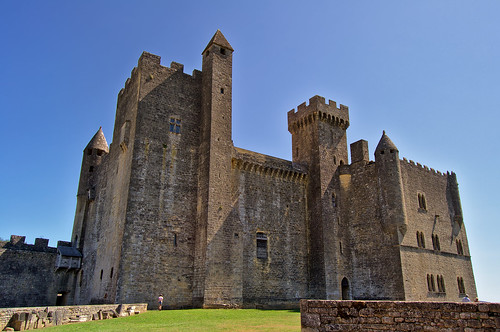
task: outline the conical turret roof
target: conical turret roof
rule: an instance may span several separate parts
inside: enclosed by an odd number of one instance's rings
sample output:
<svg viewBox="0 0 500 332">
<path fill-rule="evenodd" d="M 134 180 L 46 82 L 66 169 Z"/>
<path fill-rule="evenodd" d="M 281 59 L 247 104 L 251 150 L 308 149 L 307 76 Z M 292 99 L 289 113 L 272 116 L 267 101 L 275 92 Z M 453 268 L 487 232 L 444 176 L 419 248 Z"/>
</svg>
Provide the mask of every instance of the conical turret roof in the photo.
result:
<svg viewBox="0 0 500 332">
<path fill-rule="evenodd" d="M 386 134 L 384 130 L 381 138 L 376 148 L 375 153 L 376 153 L 383 150 L 388 150 L 392 149 L 399 152 L 399 151 L 396 146 Z"/>
<path fill-rule="evenodd" d="M 95 134 L 86 147 L 85 150 L 92 149 L 96 149 L 101 150 L 109 154 L 109 150 L 107 142 L 101 127 L 100 127 L 96 134 Z"/>
<path fill-rule="evenodd" d="M 226 39 L 220 30 L 218 29 L 206 47 L 202 53 L 202 54 L 213 44 L 220 46 L 231 51 L 235 51 Z"/>
</svg>

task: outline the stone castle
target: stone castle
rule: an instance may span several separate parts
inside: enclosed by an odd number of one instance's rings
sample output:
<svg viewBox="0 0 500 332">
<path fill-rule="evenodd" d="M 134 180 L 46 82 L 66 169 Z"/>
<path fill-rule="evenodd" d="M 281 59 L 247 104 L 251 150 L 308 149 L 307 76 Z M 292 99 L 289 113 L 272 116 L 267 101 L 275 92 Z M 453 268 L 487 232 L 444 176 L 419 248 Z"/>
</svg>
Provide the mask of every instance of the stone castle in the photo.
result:
<svg viewBox="0 0 500 332">
<path fill-rule="evenodd" d="M 374 154 L 375 161 L 370 161 L 367 141 L 361 140 L 350 144 L 351 159 L 349 164 L 346 130 L 350 126 L 348 107 L 315 96 L 288 113 L 288 129 L 292 136 L 292 162 L 235 147 L 232 141 L 232 46 L 218 30 L 202 52 L 202 70 L 185 75 L 182 64 L 173 62 L 170 67 L 161 66 L 159 56 L 144 52 L 118 96 L 112 143 L 109 148 L 101 128 L 84 150 L 71 242 L 60 242 L 57 248 L 48 247 L 47 240 L 37 239 L 34 245 L 25 244 L 23 237 L 13 236 L 9 242 L 0 243 L 0 301 L 3 306 L 143 302 L 155 307 L 157 294 L 163 293 L 168 308 L 199 307 L 296 307 L 302 298 L 443 301 L 458 301 L 467 292 L 471 298 L 477 295 L 455 173 L 442 173 L 399 157 L 399 150 L 384 131 Z M 34 293 L 22 288 L 34 283 L 43 289 Z"/>
</svg>

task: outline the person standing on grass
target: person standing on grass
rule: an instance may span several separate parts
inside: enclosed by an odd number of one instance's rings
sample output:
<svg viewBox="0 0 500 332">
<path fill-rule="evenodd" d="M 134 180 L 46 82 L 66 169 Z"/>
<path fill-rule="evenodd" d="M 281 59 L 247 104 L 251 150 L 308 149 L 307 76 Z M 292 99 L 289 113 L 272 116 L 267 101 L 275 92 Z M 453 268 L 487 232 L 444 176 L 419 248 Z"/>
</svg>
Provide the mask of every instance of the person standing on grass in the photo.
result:
<svg viewBox="0 0 500 332">
<path fill-rule="evenodd" d="M 163 299 L 163 295 L 161 293 L 158 298 L 158 310 L 162 310 Z"/>
</svg>

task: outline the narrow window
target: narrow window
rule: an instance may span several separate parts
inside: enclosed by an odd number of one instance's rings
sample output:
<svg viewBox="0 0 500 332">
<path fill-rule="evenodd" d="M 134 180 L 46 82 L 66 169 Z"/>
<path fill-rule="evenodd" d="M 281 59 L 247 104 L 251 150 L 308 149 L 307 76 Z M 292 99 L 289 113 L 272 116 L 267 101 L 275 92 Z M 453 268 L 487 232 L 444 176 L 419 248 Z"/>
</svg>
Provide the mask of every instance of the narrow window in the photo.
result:
<svg viewBox="0 0 500 332">
<path fill-rule="evenodd" d="M 431 274 L 431 286 L 432 292 L 435 292 L 435 285 L 434 276 L 435 275 Z"/>
<path fill-rule="evenodd" d="M 87 152 L 88 155 L 92 155 L 92 149 L 89 149 Z"/>
<path fill-rule="evenodd" d="M 221 48 L 220 51 L 221 54 L 225 55 L 226 54 L 226 50 L 223 48 Z"/>
<path fill-rule="evenodd" d="M 266 234 L 261 232 L 257 232 L 256 239 L 256 252 L 257 258 L 262 259 L 267 259 L 268 257 L 268 253 L 267 249 L 268 243 L 267 235 Z"/>
<path fill-rule="evenodd" d="M 342 242 L 340 241 L 339 240 L 340 253 L 343 254 Z"/>
<path fill-rule="evenodd" d="M 444 293 L 446 293 L 445 285 L 444 281 L 444 277 L 441 275 L 440 277 L 439 275 L 438 284 L 439 292 Z"/>
<path fill-rule="evenodd" d="M 431 290 L 432 292 L 431 279 L 430 281 L 430 276 L 431 275 L 427 274 L 427 284 L 429 293 Z"/>
<path fill-rule="evenodd" d="M 224 94 L 224 88 L 221 88 L 220 90 L 221 94 Z"/>
<path fill-rule="evenodd" d="M 334 166 L 335 165 L 337 164 L 336 156 L 334 156 L 333 159 Z"/>
<path fill-rule="evenodd" d="M 177 247 L 177 235 L 178 234 L 174 233 L 174 247 Z"/>
<path fill-rule="evenodd" d="M 332 205 L 333 207 L 337 207 L 337 201 L 335 193 L 332 193 Z"/>
<path fill-rule="evenodd" d="M 460 255 L 464 255 L 463 248 L 461 240 L 457 239 L 456 242 L 457 250 L 457 254 Z"/>
<path fill-rule="evenodd" d="M 110 273 L 110 280 L 113 276 L 113 273 L 114 271 L 112 266 Z"/>
<path fill-rule="evenodd" d="M 417 240 L 417 246 L 421 248 L 425 248 L 425 243 L 424 234 L 422 232 L 418 232 L 418 230 L 416 234 Z"/>
<path fill-rule="evenodd" d="M 440 251 L 440 245 L 439 238 L 437 234 L 433 234 L 432 237 L 433 249 L 439 251 Z"/>
<path fill-rule="evenodd" d="M 102 280 L 103 276 L 103 271 L 101 268 L 100 275 L 100 280 Z"/>
<path fill-rule="evenodd" d="M 457 277 L 457 279 L 458 289 L 460 294 L 464 294 L 466 293 L 463 279 L 462 277 Z"/>
<path fill-rule="evenodd" d="M 427 210 L 426 207 L 426 202 L 425 195 L 420 193 L 418 195 L 418 199 L 419 209 L 423 210 Z"/>
</svg>

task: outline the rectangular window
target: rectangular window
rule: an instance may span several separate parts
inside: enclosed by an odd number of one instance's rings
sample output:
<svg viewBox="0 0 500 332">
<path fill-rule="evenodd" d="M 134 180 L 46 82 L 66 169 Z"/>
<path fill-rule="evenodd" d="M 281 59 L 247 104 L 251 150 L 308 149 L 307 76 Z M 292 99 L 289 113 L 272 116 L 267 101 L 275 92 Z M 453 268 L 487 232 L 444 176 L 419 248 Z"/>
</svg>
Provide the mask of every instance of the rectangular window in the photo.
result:
<svg viewBox="0 0 500 332">
<path fill-rule="evenodd" d="M 170 118 L 169 129 L 169 131 L 176 134 L 180 134 L 181 130 L 181 120 L 179 119 L 174 118 Z"/>
<path fill-rule="evenodd" d="M 262 259 L 267 259 L 268 257 L 268 250 L 267 252 L 268 242 L 267 236 L 266 234 L 261 232 L 257 232 L 256 241 L 256 252 L 257 258 Z"/>
</svg>

